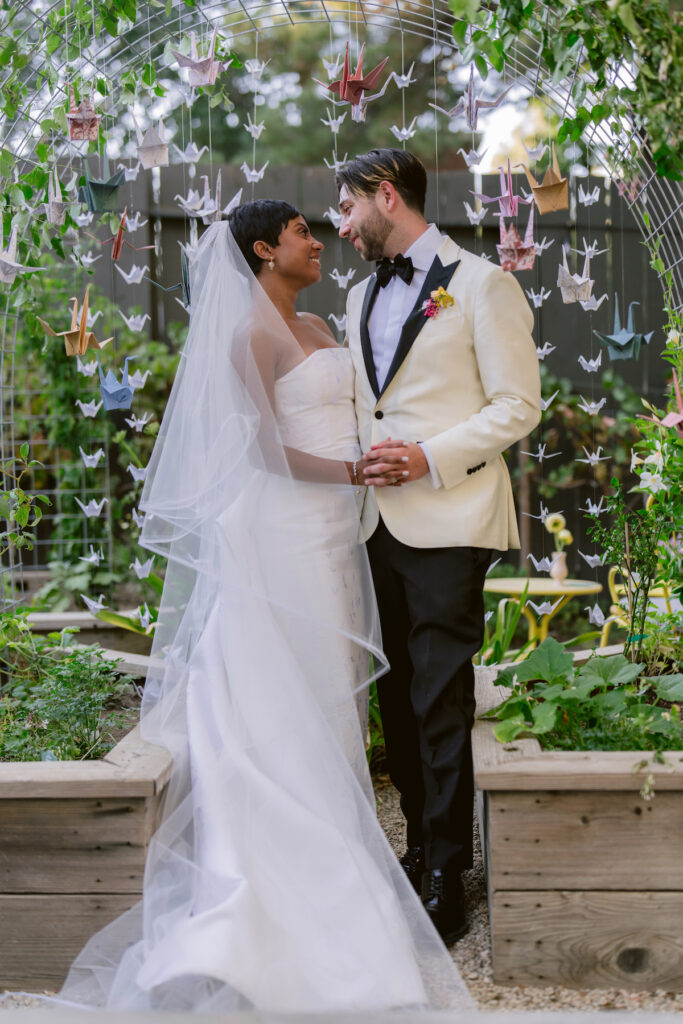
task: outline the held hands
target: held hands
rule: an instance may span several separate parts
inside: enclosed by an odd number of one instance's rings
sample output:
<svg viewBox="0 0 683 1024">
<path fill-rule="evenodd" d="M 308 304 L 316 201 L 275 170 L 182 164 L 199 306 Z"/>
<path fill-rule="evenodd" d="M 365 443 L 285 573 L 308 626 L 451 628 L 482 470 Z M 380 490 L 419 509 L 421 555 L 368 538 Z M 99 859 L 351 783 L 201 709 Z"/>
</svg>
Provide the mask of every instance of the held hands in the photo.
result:
<svg viewBox="0 0 683 1024">
<path fill-rule="evenodd" d="M 423 451 L 419 444 L 386 438 L 386 440 L 372 447 L 364 456 L 359 467 L 359 475 L 362 475 L 366 485 L 378 487 L 397 486 L 414 481 L 426 475 L 430 471 Z"/>
</svg>

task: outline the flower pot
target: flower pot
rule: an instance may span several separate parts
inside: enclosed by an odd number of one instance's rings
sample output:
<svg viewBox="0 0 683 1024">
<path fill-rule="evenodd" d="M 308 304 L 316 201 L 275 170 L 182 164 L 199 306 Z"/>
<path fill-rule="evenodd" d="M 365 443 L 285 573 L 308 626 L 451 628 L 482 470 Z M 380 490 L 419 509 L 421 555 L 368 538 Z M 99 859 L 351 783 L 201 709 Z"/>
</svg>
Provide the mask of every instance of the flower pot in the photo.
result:
<svg viewBox="0 0 683 1024">
<path fill-rule="evenodd" d="M 565 551 L 556 551 L 553 555 L 551 565 L 549 572 L 550 577 L 560 584 L 564 582 L 568 575 L 568 569 Z"/>
</svg>

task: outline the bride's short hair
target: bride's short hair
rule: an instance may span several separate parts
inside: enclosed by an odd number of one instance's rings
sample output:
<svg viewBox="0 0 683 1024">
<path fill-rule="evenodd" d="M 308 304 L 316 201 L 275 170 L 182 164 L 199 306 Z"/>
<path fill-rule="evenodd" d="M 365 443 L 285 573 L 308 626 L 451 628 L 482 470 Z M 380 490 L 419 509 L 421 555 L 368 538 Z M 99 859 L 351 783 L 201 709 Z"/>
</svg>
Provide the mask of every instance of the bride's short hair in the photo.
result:
<svg viewBox="0 0 683 1024">
<path fill-rule="evenodd" d="M 412 152 L 390 148 L 372 149 L 349 161 L 338 170 L 335 176 L 338 191 L 345 185 L 354 196 L 371 197 L 377 192 L 382 181 L 390 181 L 408 207 L 422 214 L 425 206 L 427 183 L 427 175 L 424 165 Z"/>
<path fill-rule="evenodd" d="M 254 274 L 258 275 L 264 262 L 254 251 L 254 242 L 263 241 L 273 248 L 277 246 L 280 235 L 290 221 L 300 216 L 300 212 L 292 205 L 284 201 L 272 199 L 259 199 L 237 207 L 228 216 L 230 229 L 241 251 Z"/>
</svg>

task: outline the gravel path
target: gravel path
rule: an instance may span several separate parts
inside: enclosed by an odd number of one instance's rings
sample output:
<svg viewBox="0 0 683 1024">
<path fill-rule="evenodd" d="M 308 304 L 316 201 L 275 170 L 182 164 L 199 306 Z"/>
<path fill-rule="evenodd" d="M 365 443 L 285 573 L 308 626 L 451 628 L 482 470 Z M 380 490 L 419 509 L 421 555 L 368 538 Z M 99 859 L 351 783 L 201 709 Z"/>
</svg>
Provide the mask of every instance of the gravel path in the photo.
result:
<svg viewBox="0 0 683 1024">
<path fill-rule="evenodd" d="M 502 986 L 493 984 L 489 943 L 489 924 L 485 877 L 475 815 L 475 835 L 474 868 L 463 875 L 469 917 L 471 925 L 468 933 L 452 947 L 453 958 L 480 1010 L 532 1011 L 551 1010 L 604 1010 L 653 1011 L 673 1013 L 683 1011 L 683 994 L 660 991 L 652 992 L 635 992 L 616 989 L 574 990 L 562 986 L 541 988 L 525 986 Z M 379 801 L 379 819 L 394 850 L 400 857 L 405 849 L 404 821 L 398 803 L 398 793 L 386 778 L 375 778 L 375 787 Z"/>
</svg>

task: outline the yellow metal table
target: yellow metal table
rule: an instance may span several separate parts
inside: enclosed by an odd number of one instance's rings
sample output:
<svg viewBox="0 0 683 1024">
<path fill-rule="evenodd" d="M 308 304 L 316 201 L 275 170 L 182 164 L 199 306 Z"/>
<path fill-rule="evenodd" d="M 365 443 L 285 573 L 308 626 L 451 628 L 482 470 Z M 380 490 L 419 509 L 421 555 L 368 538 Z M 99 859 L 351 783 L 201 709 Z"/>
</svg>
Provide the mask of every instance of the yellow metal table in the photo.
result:
<svg viewBox="0 0 683 1024">
<path fill-rule="evenodd" d="M 560 583 L 549 577 L 494 577 L 486 580 L 484 587 L 485 592 L 500 594 L 513 598 L 519 598 L 528 586 L 527 597 L 535 601 L 539 598 L 548 599 L 553 605 L 552 610 L 537 617 L 533 610 L 525 604 L 523 610 L 528 622 L 529 640 L 533 648 L 547 637 L 549 622 L 571 599 L 578 597 L 583 598 L 600 593 L 603 589 L 601 584 L 591 581 L 569 578 Z"/>
</svg>

